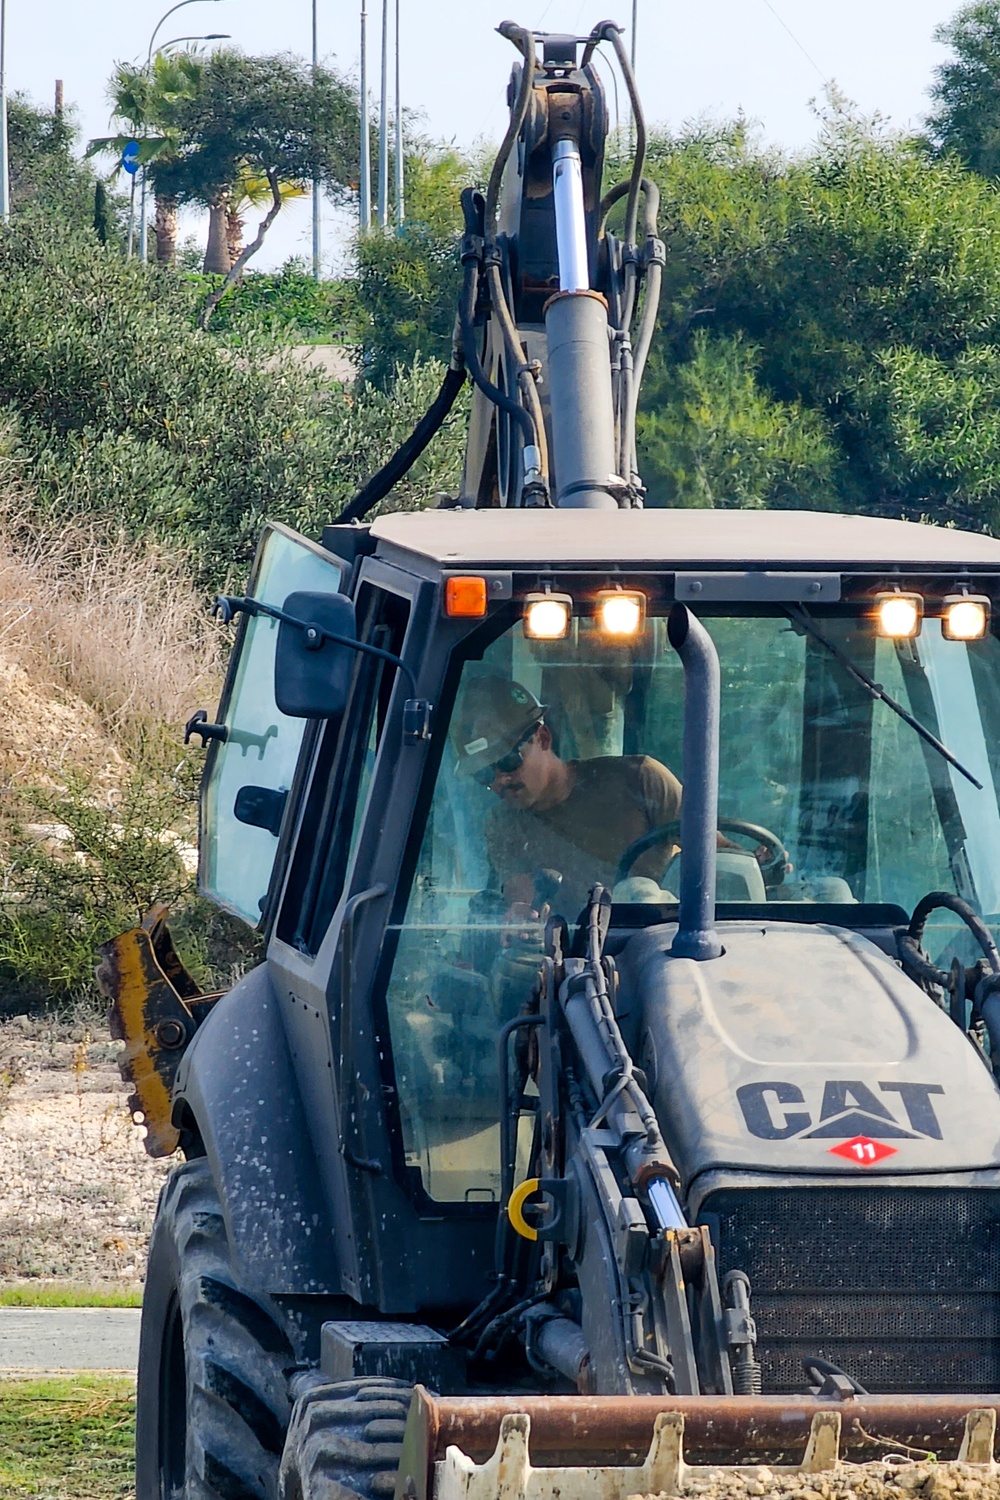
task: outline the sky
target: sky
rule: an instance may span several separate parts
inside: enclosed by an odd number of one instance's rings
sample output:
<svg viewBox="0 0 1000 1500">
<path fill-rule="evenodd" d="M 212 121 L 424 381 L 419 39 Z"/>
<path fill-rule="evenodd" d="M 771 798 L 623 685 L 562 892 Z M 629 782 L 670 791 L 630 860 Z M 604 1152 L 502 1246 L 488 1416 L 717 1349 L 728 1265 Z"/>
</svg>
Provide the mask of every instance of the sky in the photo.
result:
<svg viewBox="0 0 1000 1500">
<path fill-rule="evenodd" d="M 947 55 L 932 33 L 959 8 L 955 0 L 661 0 L 636 0 L 637 78 L 648 121 L 676 127 L 698 117 L 732 118 L 739 110 L 759 123 L 765 139 L 792 150 L 806 147 L 817 133 L 812 103 L 832 81 L 866 114 L 878 111 L 899 127 L 921 124 L 933 70 Z M 584 32 L 608 15 L 630 29 L 633 0 L 422 0 L 400 0 L 401 94 L 405 108 L 416 112 L 423 134 L 462 146 L 501 137 L 506 117 L 504 98 L 514 51 L 493 29 L 508 16 L 537 30 Z M 7 86 L 50 104 L 56 78 L 61 79 L 85 137 L 109 133 L 106 81 L 116 59 L 142 60 L 168 0 L 7 0 Z M 359 60 L 361 0 L 192 0 L 158 31 L 158 44 L 189 33 L 226 32 L 244 52 L 311 54 L 312 4 L 316 3 L 320 58 L 356 75 Z M 311 207 L 298 202 L 285 208 L 253 265 L 266 270 L 294 255 L 311 255 Z M 344 227 L 325 209 L 322 256 L 326 270 L 342 265 Z M 382 4 L 368 0 L 369 78 L 376 92 Z M 199 218 L 188 215 L 183 232 L 204 234 Z M 612 111 L 615 97 L 604 68 Z"/>
</svg>

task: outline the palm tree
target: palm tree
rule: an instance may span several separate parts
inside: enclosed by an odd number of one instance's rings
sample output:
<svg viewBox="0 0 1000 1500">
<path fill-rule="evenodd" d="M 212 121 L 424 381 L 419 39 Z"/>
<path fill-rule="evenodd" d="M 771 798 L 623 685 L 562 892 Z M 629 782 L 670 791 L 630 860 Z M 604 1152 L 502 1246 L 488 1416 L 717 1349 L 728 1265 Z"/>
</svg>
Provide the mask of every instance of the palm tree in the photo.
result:
<svg viewBox="0 0 1000 1500">
<path fill-rule="evenodd" d="M 252 171 L 245 163 L 225 205 L 226 215 L 226 245 L 229 261 L 226 271 L 236 262 L 244 250 L 243 236 L 245 215 L 248 210 L 270 206 L 272 199 L 271 185 L 266 175 Z M 308 196 L 309 187 L 301 181 L 291 180 L 279 182 L 279 197 L 282 204 L 291 200 Z"/>
<path fill-rule="evenodd" d="M 119 171 L 122 151 L 132 139 L 139 141 L 139 161 L 149 173 L 155 197 L 156 260 L 172 265 L 176 257 L 179 172 L 184 139 L 177 117 L 180 106 L 196 97 L 204 78 L 204 64 L 195 52 L 187 51 L 175 53 L 157 52 L 148 68 L 129 63 L 116 64 L 108 89 L 114 120 L 126 128 L 124 133 L 91 140 L 85 155 L 113 155 L 118 159 L 114 172 Z"/>
</svg>

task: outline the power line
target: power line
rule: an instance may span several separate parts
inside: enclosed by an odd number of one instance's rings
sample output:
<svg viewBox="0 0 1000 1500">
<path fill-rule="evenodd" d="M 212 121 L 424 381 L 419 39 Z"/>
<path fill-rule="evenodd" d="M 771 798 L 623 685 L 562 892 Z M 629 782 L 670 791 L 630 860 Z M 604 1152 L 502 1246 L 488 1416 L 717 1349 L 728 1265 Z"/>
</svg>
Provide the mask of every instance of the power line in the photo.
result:
<svg viewBox="0 0 1000 1500">
<path fill-rule="evenodd" d="M 816 72 L 824 84 L 828 82 L 828 78 L 802 43 L 775 8 L 770 0 L 763 0 L 763 3 L 771 13 Z"/>
</svg>

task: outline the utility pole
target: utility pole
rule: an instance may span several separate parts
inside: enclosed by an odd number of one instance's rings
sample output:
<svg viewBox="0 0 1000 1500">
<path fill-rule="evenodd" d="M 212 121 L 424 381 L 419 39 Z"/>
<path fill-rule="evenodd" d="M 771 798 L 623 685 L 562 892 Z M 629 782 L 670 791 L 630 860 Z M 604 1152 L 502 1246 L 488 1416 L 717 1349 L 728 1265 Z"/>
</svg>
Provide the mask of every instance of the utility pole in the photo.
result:
<svg viewBox="0 0 1000 1500">
<path fill-rule="evenodd" d="M 7 224 L 10 218 L 10 185 L 7 120 L 6 66 L 5 40 L 6 28 L 6 0 L 0 0 L 0 223 Z"/>
<path fill-rule="evenodd" d="M 402 226 L 405 217 L 404 208 L 403 135 L 401 108 L 400 65 L 400 0 L 396 0 L 395 7 L 395 189 L 397 226 Z"/>
<path fill-rule="evenodd" d="M 318 281 L 320 277 L 320 186 L 318 178 L 314 176 L 312 187 L 312 206 L 313 210 L 312 233 L 312 267 L 314 279 Z M 312 80 L 315 89 L 318 58 L 317 0 L 312 0 Z"/>
<path fill-rule="evenodd" d="M 634 78 L 636 74 L 637 46 L 637 26 L 638 0 L 632 0 L 632 18 L 630 44 L 630 59 L 633 76 Z M 630 148 L 634 150 L 635 142 L 635 121 L 634 114 L 630 101 L 629 110 L 629 136 Z"/>
<path fill-rule="evenodd" d="M 362 232 L 370 230 L 371 214 L 371 185 L 370 130 L 367 78 L 367 23 L 366 0 L 362 0 L 361 7 L 360 84 L 361 106 L 360 177 L 360 227 Z"/>
<path fill-rule="evenodd" d="M 384 231 L 388 221 L 388 40 L 389 0 L 382 0 L 381 95 L 380 100 L 379 147 L 378 224 Z"/>
</svg>

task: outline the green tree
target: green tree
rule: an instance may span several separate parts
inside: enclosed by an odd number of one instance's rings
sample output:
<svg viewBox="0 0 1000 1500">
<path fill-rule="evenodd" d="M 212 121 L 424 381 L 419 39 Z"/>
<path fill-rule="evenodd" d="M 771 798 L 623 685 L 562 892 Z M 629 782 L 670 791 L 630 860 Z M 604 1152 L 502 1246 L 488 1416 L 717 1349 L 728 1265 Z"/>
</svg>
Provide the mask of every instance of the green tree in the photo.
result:
<svg viewBox="0 0 1000 1500">
<path fill-rule="evenodd" d="M 711 338 L 705 329 L 695 331 L 689 356 L 668 379 L 661 363 L 647 391 L 641 438 L 640 469 L 651 481 L 651 503 L 732 508 L 829 507 L 839 459 L 834 435 L 822 415 L 797 403 L 777 402 L 758 382 L 760 354 L 740 337 Z"/>
<path fill-rule="evenodd" d="M 43 517 L 69 519 L 74 513 L 185 546 L 194 560 L 200 582 L 209 588 L 242 583 L 264 520 L 272 516 L 313 535 L 337 514 L 369 475 L 386 461 L 433 399 L 441 379 L 441 366 L 423 362 L 404 372 L 391 392 L 343 390 L 295 364 L 271 339 L 242 326 L 237 359 L 223 340 L 207 336 L 194 326 L 194 295 L 183 279 L 155 274 L 136 260 L 101 251 L 91 234 L 67 235 L 61 226 L 15 223 L 0 235 L 0 426 L 5 418 L 14 425 L 0 462 L 21 466 Z M 458 414 L 393 494 L 389 508 L 411 508 L 458 484 L 463 432 Z"/>
<path fill-rule="evenodd" d="M 149 67 L 119 62 L 114 69 L 108 91 L 114 118 L 122 128 L 114 136 L 91 139 L 87 149 L 87 157 L 100 154 L 114 157 L 117 174 L 125 146 L 134 139 L 138 140 L 143 168 L 149 175 L 155 199 L 155 230 L 156 260 L 173 265 L 176 255 L 178 208 L 177 174 L 182 136 L 177 116 L 180 103 L 196 94 L 202 85 L 202 62 L 195 52 L 156 53 Z"/>
<path fill-rule="evenodd" d="M 383 389 L 390 385 L 397 369 L 421 358 L 448 359 L 461 276 L 458 251 L 462 223 L 459 198 L 462 188 L 486 180 L 482 165 L 451 148 L 441 149 L 426 145 L 410 153 L 405 164 L 406 223 L 393 233 L 375 230 L 358 238 L 356 290 L 364 378 Z"/>
<path fill-rule="evenodd" d="M 934 39 L 951 48 L 955 55 L 936 69 L 931 94 L 935 107 L 927 121 L 933 142 L 941 152 L 954 154 L 969 168 L 992 180 L 1000 177 L 1000 3 L 996 0 L 976 0 L 963 6 L 950 21 L 937 28 Z"/>
<path fill-rule="evenodd" d="M 357 180 L 360 109 L 356 87 L 331 69 L 312 67 L 293 56 L 251 57 L 229 49 L 214 52 L 205 62 L 201 88 L 178 106 L 177 120 L 181 138 L 175 177 L 179 201 L 204 205 L 209 211 L 209 234 L 204 271 L 225 276 L 225 282 L 205 301 L 204 320 L 260 247 L 290 187 L 318 180 L 334 200 L 347 201 Z M 228 215 L 244 183 L 255 178 L 266 182 L 272 200 L 253 240 L 232 263 L 229 255 Z"/>
<path fill-rule="evenodd" d="M 71 113 L 51 111 L 31 103 L 23 94 L 15 93 L 8 99 L 8 121 L 11 203 L 15 215 L 34 209 L 78 227 L 90 225 L 93 217 L 94 174 L 77 160 L 73 150 L 77 134 Z"/>
<path fill-rule="evenodd" d="M 812 156 L 788 162 L 757 149 L 741 129 L 654 141 L 649 169 L 664 194 L 661 227 L 669 249 L 663 308 L 643 399 L 640 434 L 647 451 L 646 477 L 654 492 L 701 504 L 705 490 L 678 448 L 670 459 L 665 432 L 678 442 L 688 429 L 667 415 L 690 404 L 689 382 L 697 376 L 706 411 L 730 410 L 735 367 L 715 341 L 742 340 L 742 380 L 754 374 L 739 400 L 748 418 L 760 398 L 773 403 L 760 456 L 767 472 L 783 474 L 776 503 L 792 503 L 781 453 L 793 435 L 799 456 L 820 434 L 815 484 L 800 470 L 796 485 L 807 502 L 1000 528 L 1000 475 L 1000 453 L 990 419 L 1000 327 L 1000 193 L 952 159 L 934 161 L 915 143 L 893 138 L 853 118 L 837 105 Z M 819 421 L 803 434 L 804 419 Z"/>
</svg>

